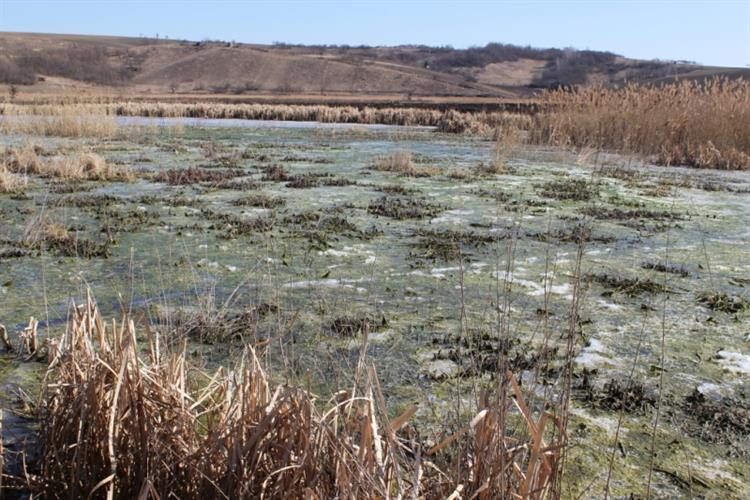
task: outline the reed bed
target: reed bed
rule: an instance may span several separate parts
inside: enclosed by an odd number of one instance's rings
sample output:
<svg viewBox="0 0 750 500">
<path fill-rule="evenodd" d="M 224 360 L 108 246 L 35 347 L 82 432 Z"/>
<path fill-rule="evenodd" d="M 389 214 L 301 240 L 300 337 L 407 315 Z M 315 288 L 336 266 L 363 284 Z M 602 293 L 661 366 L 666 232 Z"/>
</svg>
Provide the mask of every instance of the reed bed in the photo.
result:
<svg viewBox="0 0 750 500">
<path fill-rule="evenodd" d="M 640 86 L 633 84 L 618 89 L 599 86 L 578 88 L 572 91 L 559 90 L 546 94 L 542 102 L 543 112 L 536 115 L 530 131 L 534 142 L 585 149 L 608 150 L 649 156 L 661 164 L 723 169 L 750 169 L 750 82 L 740 80 L 715 79 L 705 82 L 684 81 L 664 86 Z"/>
<path fill-rule="evenodd" d="M 412 108 L 386 108 L 316 105 L 246 104 L 138 102 L 125 102 L 61 104 L 0 104 L 0 114 L 10 118 L 3 121 L 4 130 L 11 132 L 70 137 L 80 136 L 105 137 L 114 135 L 117 131 L 116 116 L 171 118 L 239 119 L 254 120 L 311 121 L 326 123 L 371 124 L 436 127 L 438 131 L 449 133 L 465 133 L 489 135 L 498 124 L 515 123 L 519 126 L 527 126 L 531 119 L 525 115 L 507 112 L 489 112 L 476 113 L 447 110 Z"/>
<path fill-rule="evenodd" d="M 103 138 L 115 136 L 119 129 L 115 117 L 106 106 L 95 104 L 35 105 L 16 105 L 7 103 L 0 105 L 0 114 L 4 117 L 0 123 L 0 129 L 3 133 L 63 137 L 86 137 Z"/>
<path fill-rule="evenodd" d="M 274 385 L 254 349 L 247 347 L 235 369 L 206 373 L 191 365 L 184 349 L 176 352 L 162 346 L 159 335 L 150 329 L 140 338 L 132 320 L 105 322 L 90 294 L 84 304 L 72 307 L 68 328 L 61 338 L 47 341 L 46 349 L 49 365 L 39 408 L 41 449 L 40 463 L 24 478 L 5 477 L 8 489 L 22 485 L 48 498 L 300 498 L 313 499 L 336 498 L 542 498 L 550 493 L 558 471 L 566 437 L 560 418 L 547 411 L 535 412 L 527 406 L 515 378 L 507 373 L 507 397 L 498 400 L 505 390 L 491 391 L 481 396 L 477 414 L 467 425 L 436 444 L 427 445 L 410 422 L 418 408 L 409 406 L 401 415 L 390 419 L 375 369 L 361 355 L 353 387 L 322 403 L 312 392 L 298 386 Z M 524 424 L 522 432 L 512 435 L 505 423 L 510 407 Z"/>
<path fill-rule="evenodd" d="M 750 83 L 742 80 L 714 79 L 704 82 L 685 81 L 661 86 L 626 85 L 623 89 L 598 86 L 556 90 L 545 93 L 539 100 L 538 111 L 535 115 L 506 112 L 469 112 L 415 108 L 385 108 L 315 105 L 135 102 L 102 102 L 58 104 L 0 104 L 3 131 L 69 137 L 107 137 L 117 133 L 116 116 L 307 121 L 328 123 L 377 124 L 434 127 L 440 132 L 491 136 L 499 132 L 505 138 L 524 134 L 532 143 L 584 150 L 606 150 L 646 156 L 659 164 L 726 169 L 750 169 L 750 87 Z"/>
</svg>

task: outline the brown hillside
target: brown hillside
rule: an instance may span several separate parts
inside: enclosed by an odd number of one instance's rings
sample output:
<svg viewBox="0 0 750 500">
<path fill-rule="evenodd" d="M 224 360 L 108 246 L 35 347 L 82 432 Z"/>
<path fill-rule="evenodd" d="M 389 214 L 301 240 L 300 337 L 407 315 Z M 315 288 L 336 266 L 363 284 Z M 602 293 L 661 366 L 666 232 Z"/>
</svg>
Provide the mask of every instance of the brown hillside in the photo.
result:
<svg viewBox="0 0 750 500">
<path fill-rule="evenodd" d="M 678 78 L 705 78 L 719 74 L 731 77 L 750 76 L 750 70 L 734 68 L 713 68 L 683 63 L 632 60 L 607 52 L 543 49 L 496 44 L 462 50 L 419 46 L 385 47 L 294 46 L 279 44 L 270 46 L 221 42 L 194 42 L 122 37 L 15 33 L 0 33 L 0 83 L 26 86 L 25 93 L 75 91 L 77 84 L 94 92 L 98 88 L 111 93 L 154 94 L 289 95 L 355 96 L 365 100 L 367 96 L 434 97 L 466 99 L 513 99 L 529 97 L 540 89 L 573 84 L 669 81 Z"/>
</svg>

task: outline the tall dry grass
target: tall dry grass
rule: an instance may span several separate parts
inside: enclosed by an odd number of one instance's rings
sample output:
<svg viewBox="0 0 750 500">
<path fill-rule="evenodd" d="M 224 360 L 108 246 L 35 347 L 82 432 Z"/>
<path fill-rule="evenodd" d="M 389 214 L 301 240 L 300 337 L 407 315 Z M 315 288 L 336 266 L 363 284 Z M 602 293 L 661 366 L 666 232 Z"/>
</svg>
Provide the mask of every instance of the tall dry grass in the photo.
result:
<svg viewBox="0 0 750 500">
<path fill-rule="evenodd" d="M 529 408 L 512 374 L 502 378 L 509 381 L 508 397 L 498 402 L 498 390 L 481 396 L 477 415 L 462 428 L 437 444 L 427 445 L 411 423 L 417 407 L 409 407 L 400 415 L 390 419 L 375 370 L 362 355 L 352 388 L 323 403 L 306 388 L 274 385 L 253 349 L 247 348 L 235 370 L 206 373 L 191 365 L 185 351 L 170 351 L 162 345 L 158 334 L 150 330 L 139 340 L 132 320 L 104 322 L 90 296 L 85 303 L 72 309 L 70 323 L 63 338 L 49 341 L 46 348 L 49 364 L 40 407 L 42 452 L 37 474 L 25 478 L 34 492 L 49 498 L 300 498 L 313 499 L 342 498 L 543 498 L 550 490 L 557 473 L 566 435 L 557 416 Z M 513 436 L 503 422 L 511 406 L 516 408 L 524 431 Z"/>
<path fill-rule="evenodd" d="M 4 164 L 0 164 L 0 193 L 19 193 L 24 191 L 28 184 L 28 176 L 18 174 L 8 170 Z"/>
<path fill-rule="evenodd" d="M 0 130 L 6 134 L 18 134 L 63 137 L 88 137 L 101 138 L 114 136 L 118 131 L 116 119 L 107 106 L 95 104 L 64 104 L 20 105 L 4 103 L 0 105 L 0 114 L 3 118 L 0 122 Z"/>
<path fill-rule="evenodd" d="M 96 180 L 101 181 L 124 181 L 129 182 L 134 180 L 134 175 L 129 168 L 107 162 L 104 158 L 92 152 L 80 151 L 65 155 L 59 155 L 43 158 L 40 150 L 36 145 L 28 144 L 0 149 L 0 176 L 3 172 L 12 179 L 17 178 L 26 179 L 30 175 L 37 175 L 44 178 L 53 178 L 68 181 Z"/>
<path fill-rule="evenodd" d="M 411 152 L 405 150 L 401 150 L 394 153 L 377 158 L 372 168 L 378 171 L 397 173 L 403 176 L 412 177 L 427 177 L 437 175 L 441 172 L 440 168 L 433 166 L 426 166 L 416 165 L 413 159 Z"/>
<path fill-rule="evenodd" d="M 530 131 L 534 142 L 567 147 L 590 148 L 651 156 L 659 164 L 725 169 L 750 169 L 750 82 L 740 80 L 714 79 L 702 83 L 687 81 L 661 86 L 640 86 L 633 84 L 620 89 L 607 88 L 600 86 L 578 88 L 572 91 L 558 90 L 544 95 L 542 107 L 547 109 L 536 116 Z"/>
</svg>

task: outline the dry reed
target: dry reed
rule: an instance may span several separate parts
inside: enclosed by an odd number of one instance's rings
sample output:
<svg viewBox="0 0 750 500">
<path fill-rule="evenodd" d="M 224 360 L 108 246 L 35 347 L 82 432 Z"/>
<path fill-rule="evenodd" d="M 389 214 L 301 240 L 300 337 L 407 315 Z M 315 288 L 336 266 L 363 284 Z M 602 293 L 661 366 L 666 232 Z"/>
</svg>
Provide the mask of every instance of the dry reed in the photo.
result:
<svg viewBox="0 0 750 500">
<path fill-rule="evenodd" d="M 542 498 L 550 492 L 566 436 L 559 418 L 544 410 L 535 418 L 512 374 L 507 375 L 512 396 L 498 403 L 496 390 L 481 397 L 477 415 L 464 427 L 434 446 L 426 446 L 408 421 L 417 413 L 414 406 L 390 420 L 374 367 L 368 367 L 362 355 L 351 392 L 337 393 L 322 409 L 315 395 L 297 386 L 274 386 L 252 348 L 247 347 L 236 370 L 208 374 L 191 366 L 184 351 L 173 352 L 161 345 L 159 335 L 149 329 L 141 347 L 132 321 L 105 323 L 90 295 L 85 303 L 72 309 L 70 323 L 62 339 L 48 341 L 49 372 L 45 380 L 40 406 L 42 454 L 37 474 L 26 477 L 32 490 L 50 498 L 96 497 L 121 498 L 407 498 Z M 515 407 L 525 425 L 525 432 L 512 437 L 498 416 Z M 365 331 L 362 353 L 366 352 L 367 336 Z"/>
<path fill-rule="evenodd" d="M 0 164 L 0 193 L 19 193 L 25 190 L 29 181 L 26 176 L 17 174 L 10 171 L 2 164 Z"/>
<path fill-rule="evenodd" d="M 1 104 L 0 113 L 4 117 L 0 123 L 0 130 L 7 134 L 20 134 L 65 137 L 110 137 L 115 135 L 119 129 L 115 118 L 106 107 L 99 105 L 72 104 L 58 105 L 25 105 Z"/>
<path fill-rule="evenodd" d="M 586 149 L 609 150 L 650 156 L 659 164 L 725 169 L 750 169 L 750 83 L 742 80 L 713 79 L 702 83 L 687 81 L 661 86 L 639 86 L 632 84 L 620 89 L 607 88 L 602 86 L 578 88 L 572 91 L 559 90 L 546 94 L 542 103 L 546 110 L 536 116 L 531 131 L 534 142 Z"/>
<path fill-rule="evenodd" d="M 373 170 L 397 173 L 409 177 L 427 177 L 437 175 L 442 171 L 438 167 L 430 166 L 417 166 L 412 159 L 412 154 L 408 151 L 397 151 L 396 153 L 378 158 L 373 166 Z"/>
</svg>

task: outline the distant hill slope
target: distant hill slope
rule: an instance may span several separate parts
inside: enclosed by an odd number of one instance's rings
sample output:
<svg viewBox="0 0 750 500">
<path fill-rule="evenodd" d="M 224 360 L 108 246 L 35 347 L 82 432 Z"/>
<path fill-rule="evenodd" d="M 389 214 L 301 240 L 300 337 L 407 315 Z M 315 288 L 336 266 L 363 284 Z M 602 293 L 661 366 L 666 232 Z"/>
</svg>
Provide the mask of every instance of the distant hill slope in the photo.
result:
<svg viewBox="0 0 750 500">
<path fill-rule="evenodd" d="M 15 33 L 0 33 L 0 83 L 21 85 L 73 85 L 77 83 L 137 91 L 187 93 L 203 92 L 240 94 L 258 92 L 279 94 L 310 93 L 352 95 L 389 94 L 424 96 L 481 96 L 513 99 L 533 95 L 538 89 L 575 84 L 667 81 L 676 78 L 705 78 L 717 75 L 750 77 L 750 70 L 735 68 L 712 68 L 685 63 L 632 60 L 607 52 L 543 49 L 497 44 L 463 50 L 427 47 L 354 47 L 233 44 L 224 42 L 190 42 L 141 38 Z"/>
</svg>

